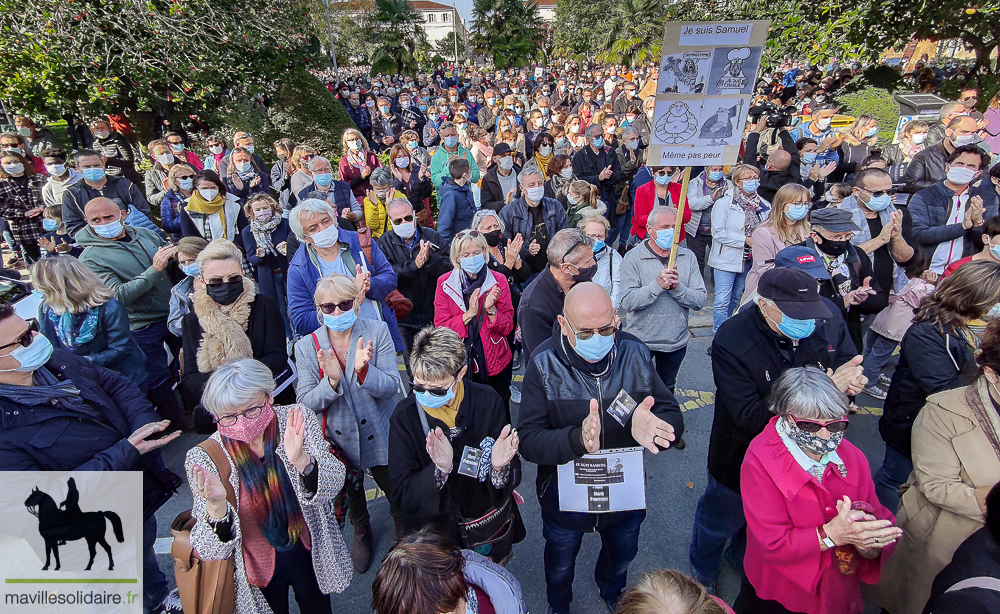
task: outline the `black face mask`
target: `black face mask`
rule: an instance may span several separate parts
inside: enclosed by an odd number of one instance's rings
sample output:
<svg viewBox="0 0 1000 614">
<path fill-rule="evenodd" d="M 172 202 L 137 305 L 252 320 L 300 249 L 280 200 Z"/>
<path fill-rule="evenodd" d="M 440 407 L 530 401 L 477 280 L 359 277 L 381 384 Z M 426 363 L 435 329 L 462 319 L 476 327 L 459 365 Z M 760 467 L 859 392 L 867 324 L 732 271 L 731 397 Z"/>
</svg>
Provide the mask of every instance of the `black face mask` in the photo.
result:
<svg viewBox="0 0 1000 614">
<path fill-rule="evenodd" d="M 496 247 L 499 245 L 501 237 L 501 230 L 495 230 L 487 233 L 483 233 L 487 243 L 491 247 Z"/>
<path fill-rule="evenodd" d="M 573 281 L 576 283 L 590 282 L 596 275 L 597 271 L 597 264 L 584 268 L 578 268 L 578 273 L 572 276 Z"/>
<path fill-rule="evenodd" d="M 235 302 L 242 294 L 244 290 L 244 284 L 242 279 L 237 282 L 224 282 L 218 286 L 206 285 L 206 291 L 208 296 L 219 305 L 227 306 Z"/>
<path fill-rule="evenodd" d="M 836 241 L 824 238 L 822 243 L 817 245 L 818 249 L 828 255 L 834 257 L 838 257 L 846 253 L 850 244 L 850 240 Z"/>
</svg>

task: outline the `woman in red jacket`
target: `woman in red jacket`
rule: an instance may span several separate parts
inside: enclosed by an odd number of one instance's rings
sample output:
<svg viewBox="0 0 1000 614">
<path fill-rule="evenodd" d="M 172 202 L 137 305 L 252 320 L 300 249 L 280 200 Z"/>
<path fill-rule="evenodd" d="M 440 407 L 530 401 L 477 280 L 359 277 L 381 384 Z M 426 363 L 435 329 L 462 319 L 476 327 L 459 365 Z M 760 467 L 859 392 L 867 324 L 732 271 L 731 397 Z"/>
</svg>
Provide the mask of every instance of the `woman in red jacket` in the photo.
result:
<svg viewBox="0 0 1000 614">
<path fill-rule="evenodd" d="M 747 565 L 739 599 L 746 614 L 805 612 L 812 614 L 851 614 L 864 611 L 859 583 L 875 583 L 902 530 L 893 526 L 894 515 L 878 501 L 866 456 L 842 436 L 848 425 L 848 398 L 824 372 L 808 366 L 787 369 L 777 380 L 772 391 L 772 418 L 763 432 L 752 441 L 741 469 L 742 492 L 755 494 L 742 500 L 747 521 L 747 560 L 756 564 Z"/>
<path fill-rule="evenodd" d="M 640 240 L 645 239 L 647 222 L 649 213 L 655 206 L 668 206 L 676 210 L 680 199 L 681 186 L 680 179 L 682 170 L 678 168 L 673 170 L 668 165 L 663 167 L 652 167 L 653 180 L 639 187 L 636 192 L 631 234 L 637 236 Z M 690 208 L 686 205 L 680 230 L 678 241 L 683 241 L 686 237 L 683 224 L 687 224 L 691 218 Z"/>
<path fill-rule="evenodd" d="M 361 204 L 372 189 L 370 181 L 371 174 L 373 170 L 382 166 L 376 154 L 371 150 L 367 141 L 357 129 L 346 129 L 342 138 L 343 155 L 338 164 L 338 179 L 349 184 L 354 195 Z"/>
<path fill-rule="evenodd" d="M 489 385 L 500 395 L 509 409 L 513 354 L 507 338 L 513 327 L 514 314 L 508 282 L 504 276 L 488 268 L 487 257 L 488 245 L 484 235 L 475 230 L 466 230 L 457 234 L 452 241 L 450 256 L 455 270 L 439 278 L 436 291 L 434 325 L 452 328 L 465 342 L 469 367 L 465 376 L 475 382 Z"/>
</svg>

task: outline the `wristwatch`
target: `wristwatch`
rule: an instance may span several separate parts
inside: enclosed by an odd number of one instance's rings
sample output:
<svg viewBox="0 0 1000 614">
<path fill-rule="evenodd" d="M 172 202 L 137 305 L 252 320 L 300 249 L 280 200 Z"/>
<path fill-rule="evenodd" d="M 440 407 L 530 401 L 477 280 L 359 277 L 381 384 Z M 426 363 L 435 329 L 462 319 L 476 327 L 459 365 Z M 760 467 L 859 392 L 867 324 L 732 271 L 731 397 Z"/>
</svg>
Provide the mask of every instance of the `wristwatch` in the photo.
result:
<svg viewBox="0 0 1000 614">
<path fill-rule="evenodd" d="M 821 541 L 827 549 L 832 549 L 836 547 L 836 545 L 833 541 L 827 534 L 822 525 L 818 530 Z"/>
<path fill-rule="evenodd" d="M 304 477 L 308 476 L 313 473 L 316 469 L 316 464 L 314 460 L 310 460 L 310 461 L 305 468 L 305 470 L 300 474 Z"/>
</svg>

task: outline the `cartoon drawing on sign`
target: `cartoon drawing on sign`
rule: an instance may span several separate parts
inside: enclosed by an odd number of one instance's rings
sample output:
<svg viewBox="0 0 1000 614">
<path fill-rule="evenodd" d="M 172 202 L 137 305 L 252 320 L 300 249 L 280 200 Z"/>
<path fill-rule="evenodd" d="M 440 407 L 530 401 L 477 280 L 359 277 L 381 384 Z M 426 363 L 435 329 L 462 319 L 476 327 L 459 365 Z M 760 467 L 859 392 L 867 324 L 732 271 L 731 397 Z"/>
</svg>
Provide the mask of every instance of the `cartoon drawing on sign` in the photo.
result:
<svg viewBox="0 0 1000 614">
<path fill-rule="evenodd" d="M 697 131 L 698 126 L 697 118 L 684 101 L 673 101 L 657 121 L 654 130 L 657 137 L 661 142 L 668 144 L 678 144 L 688 141 Z"/>
<path fill-rule="evenodd" d="M 752 78 L 756 73 L 760 58 L 761 47 L 745 47 L 733 48 L 721 47 L 715 49 L 709 81 L 708 95 L 721 95 L 750 94 L 752 89 Z"/>
<path fill-rule="evenodd" d="M 106 521 L 110 520 L 117 543 L 124 543 L 121 518 L 113 511 L 82 512 L 78 505 L 79 495 L 74 478 L 69 478 L 67 498 L 61 505 L 57 506 L 52 497 L 35 487 L 24 503 L 30 513 L 39 519 L 39 533 L 45 542 L 46 558 L 43 570 L 48 570 L 50 565 L 50 555 L 54 555 L 56 565 L 54 570 L 60 570 L 60 565 L 58 546 L 74 540 L 86 539 L 90 557 L 86 569 L 91 570 L 96 554 L 96 545 L 100 544 L 108 555 L 110 571 L 114 569 L 111 547 L 105 539 Z"/>
<path fill-rule="evenodd" d="M 730 142 L 733 136 L 740 133 L 737 129 L 737 124 L 746 112 L 743 111 L 744 99 L 728 99 L 716 100 L 707 101 L 701 116 L 703 121 L 698 137 L 699 141 L 709 141 L 698 145 L 726 145 L 739 144 Z M 720 105 L 714 110 L 708 106 L 710 102 Z"/>
<path fill-rule="evenodd" d="M 693 51 L 664 57 L 659 83 L 662 87 L 661 93 L 699 94 L 704 92 L 706 81 L 710 68 L 710 59 L 712 55 L 710 51 Z"/>
</svg>

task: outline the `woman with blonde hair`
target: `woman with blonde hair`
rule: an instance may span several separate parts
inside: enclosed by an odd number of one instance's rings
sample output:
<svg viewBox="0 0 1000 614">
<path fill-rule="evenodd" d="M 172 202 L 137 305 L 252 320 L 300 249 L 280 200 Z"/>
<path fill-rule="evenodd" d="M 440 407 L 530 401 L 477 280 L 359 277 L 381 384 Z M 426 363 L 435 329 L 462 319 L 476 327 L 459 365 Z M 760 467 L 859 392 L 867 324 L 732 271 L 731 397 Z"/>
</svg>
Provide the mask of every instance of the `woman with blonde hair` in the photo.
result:
<svg viewBox="0 0 1000 614">
<path fill-rule="evenodd" d="M 566 137 L 574 152 L 583 149 L 587 143 L 585 135 L 585 125 L 580 115 L 576 113 L 572 113 L 568 117 L 565 123 Z"/>
<path fill-rule="evenodd" d="M 58 349 L 63 349 L 88 359 L 94 364 L 118 372 L 146 392 L 147 373 L 144 354 L 132 337 L 127 310 L 114 298 L 115 294 L 87 267 L 76 258 L 69 256 L 57 256 L 40 260 L 31 267 L 31 276 L 35 289 L 42 294 L 44 301 L 39 308 L 38 321 L 39 331 Z"/>
<path fill-rule="evenodd" d="M 875 150 L 878 142 L 878 124 L 877 119 L 871 116 L 862 114 L 855 120 L 838 150 L 840 158 L 837 168 L 831 175 L 829 181 L 844 181 L 847 176 L 857 172 L 860 168 L 861 163 L 870 155 L 871 151 Z"/>
<path fill-rule="evenodd" d="M 675 570 L 661 569 L 644 573 L 637 584 L 622 597 L 615 614 L 732 614 L 732 610 L 720 599 L 708 593 L 705 588 L 693 579 Z"/>
<path fill-rule="evenodd" d="M 570 181 L 566 194 L 568 222 L 567 227 L 578 227 L 581 220 L 585 218 L 597 216 L 604 216 L 607 210 L 607 205 L 599 198 L 600 188 L 583 180 Z"/>
<path fill-rule="evenodd" d="M 349 184 L 355 197 L 360 203 L 372 189 L 370 179 L 373 171 L 382 166 L 378 157 L 360 131 L 354 128 L 345 129 L 342 139 L 342 148 L 343 154 L 338 164 L 338 179 Z"/>
<path fill-rule="evenodd" d="M 260 293 L 275 299 L 283 318 L 287 340 L 293 339 L 293 332 L 287 314 L 286 276 L 288 265 L 287 241 L 291 232 L 287 219 L 282 217 L 282 208 L 275 199 L 268 194 L 262 193 L 250 197 L 244 208 L 249 223 L 242 231 L 242 241 L 249 263 L 253 268 Z"/>
<path fill-rule="evenodd" d="M 752 245 L 752 264 L 745 283 L 741 304 L 755 292 L 760 275 L 774 267 L 773 263 L 777 252 L 789 246 L 804 242 L 809 236 L 810 225 L 807 218 L 811 207 L 811 193 L 805 186 L 793 183 L 782 186 L 777 192 L 772 202 L 771 210 L 766 220 L 758 226 L 751 235 Z"/>
<path fill-rule="evenodd" d="M 314 180 L 311 173 L 308 168 L 308 162 L 318 155 L 317 149 L 307 145 L 298 145 L 293 150 L 290 161 L 292 167 L 295 169 L 289 180 L 289 187 L 292 197 L 292 202 L 297 203 L 297 195 L 306 187 L 313 184 Z"/>
</svg>

